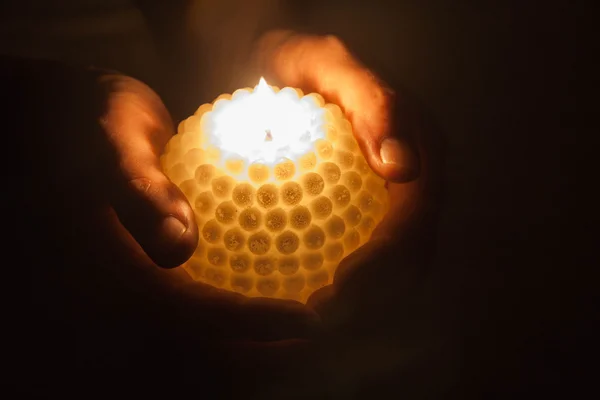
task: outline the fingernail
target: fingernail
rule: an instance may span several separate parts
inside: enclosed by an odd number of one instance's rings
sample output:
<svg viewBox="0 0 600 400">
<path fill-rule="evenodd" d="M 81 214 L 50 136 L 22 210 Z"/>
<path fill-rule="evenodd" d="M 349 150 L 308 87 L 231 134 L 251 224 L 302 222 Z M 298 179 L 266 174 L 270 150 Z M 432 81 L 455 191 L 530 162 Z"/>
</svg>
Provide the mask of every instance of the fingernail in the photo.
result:
<svg viewBox="0 0 600 400">
<path fill-rule="evenodd" d="M 192 254 L 196 247 L 197 241 L 197 230 L 185 224 L 175 216 L 170 215 L 163 219 L 159 227 L 160 231 L 146 251 L 149 252 L 150 257 L 160 266 L 164 268 L 173 268 L 179 266 L 187 260 Z"/>
<path fill-rule="evenodd" d="M 162 227 L 162 234 L 166 242 L 175 245 L 179 240 L 183 236 L 187 230 L 187 227 L 179 220 L 173 216 L 168 216 L 163 220 Z"/>
<path fill-rule="evenodd" d="M 396 171 L 397 181 L 404 181 L 414 179 L 418 173 L 419 168 L 416 156 L 408 144 L 395 138 L 385 138 L 381 144 L 380 152 L 380 156 L 383 163 L 389 166 L 393 166 Z"/>
<path fill-rule="evenodd" d="M 380 156 L 384 164 L 398 164 L 401 159 L 403 150 L 398 140 L 391 138 L 387 138 L 381 143 Z"/>
</svg>

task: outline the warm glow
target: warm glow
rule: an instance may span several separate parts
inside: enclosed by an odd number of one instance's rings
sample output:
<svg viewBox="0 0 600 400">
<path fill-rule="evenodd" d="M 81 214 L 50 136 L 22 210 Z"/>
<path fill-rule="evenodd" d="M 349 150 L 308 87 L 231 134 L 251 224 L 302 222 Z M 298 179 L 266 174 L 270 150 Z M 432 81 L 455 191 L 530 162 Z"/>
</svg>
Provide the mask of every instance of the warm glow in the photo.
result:
<svg viewBox="0 0 600 400">
<path fill-rule="evenodd" d="M 260 161 L 272 165 L 285 158 L 295 160 L 309 150 L 317 139 L 325 138 L 322 128 L 323 120 L 323 109 L 313 102 L 302 101 L 293 89 L 286 88 L 276 93 L 262 77 L 253 92 L 226 100 L 227 106 L 216 107 L 212 114 L 212 130 L 208 139 L 211 144 L 228 155 L 241 158 L 248 162 Z"/>
<path fill-rule="evenodd" d="M 339 262 L 367 241 L 389 207 L 386 183 L 371 170 L 353 134 L 352 126 L 338 106 L 326 103 L 317 93 L 304 94 L 301 90 L 287 87 L 280 90 L 261 79 L 256 87 L 236 90 L 233 94 L 222 94 L 211 104 L 202 104 L 194 114 L 179 124 L 177 133 L 169 142 L 161 159 L 162 167 L 169 179 L 179 187 L 193 208 L 200 235 L 196 250 L 184 267 L 193 279 L 216 287 L 254 297 L 285 298 L 305 302 L 315 290 L 332 282 Z"/>
</svg>

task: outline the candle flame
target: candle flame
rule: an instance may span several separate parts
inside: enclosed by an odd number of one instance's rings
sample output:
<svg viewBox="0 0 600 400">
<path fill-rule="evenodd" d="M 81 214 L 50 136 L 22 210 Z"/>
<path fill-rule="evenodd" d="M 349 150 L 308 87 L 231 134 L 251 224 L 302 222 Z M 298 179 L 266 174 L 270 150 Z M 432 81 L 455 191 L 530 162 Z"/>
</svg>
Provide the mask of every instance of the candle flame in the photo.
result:
<svg viewBox="0 0 600 400">
<path fill-rule="evenodd" d="M 271 88 L 263 77 L 261 77 L 258 84 L 255 88 L 255 92 L 258 94 L 268 94 L 266 93 L 274 94 L 273 90 Z"/>
<path fill-rule="evenodd" d="M 265 77 L 261 77 L 259 81 L 258 87 L 261 88 L 266 88 L 268 85 L 265 79 L 263 78 Z"/>
</svg>

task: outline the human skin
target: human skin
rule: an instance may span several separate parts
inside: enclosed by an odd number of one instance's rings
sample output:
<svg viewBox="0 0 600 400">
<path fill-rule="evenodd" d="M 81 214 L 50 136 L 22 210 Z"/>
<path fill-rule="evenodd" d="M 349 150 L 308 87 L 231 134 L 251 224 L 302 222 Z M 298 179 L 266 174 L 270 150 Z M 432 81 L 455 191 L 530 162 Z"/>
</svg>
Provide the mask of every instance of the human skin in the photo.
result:
<svg viewBox="0 0 600 400">
<path fill-rule="evenodd" d="M 36 138 L 40 133 L 49 147 L 37 149 L 28 157 L 29 167 L 22 180 L 31 199 L 52 193 L 42 210 L 34 202 L 20 205 L 31 224 L 35 220 L 45 241 L 34 243 L 24 232 L 16 246 L 39 246 L 40 252 L 31 258 L 34 307 L 55 309 L 67 327 L 73 323 L 89 329 L 92 338 L 102 333 L 93 329 L 98 319 L 105 322 L 104 330 L 122 324 L 165 338 L 208 338 L 252 344 L 239 351 L 257 355 L 265 345 L 279 354 L 291 353 L 309 357 L 306 345 L 318 344 L 324 331 L 335 332 L 337 325 L 349 323 L 347 309 L 368 306 L 372 293 L 369 282 L 382 277 L 405 259 L 410 261 L 403 286 L 410 283 L 419 267 L 412 256 L 426 229 L 434 185 L 429 136 L 412 104 L 395 96 L 335 38 L 298 35 L 278 32 L 258 43 L 257 61 L 267 54 L 274 63 L 260 66 L 274 83 L 320 92 L 327 100 L 339 103 L 354 125 L 358 141 L 373 169 L 390 182 L 391 210 L 369 243 L 342 262 L 332 284 L 314 293 L 306 306 L 292 301 L 246 298 L 242 295 L 222 291 L 192 280 L 179 266 L 194 250 L 198 236 L 191 208 L 181 191 L 163 175 L 157 159 L 174 131 L 173 122 L 160 98 L 143 82 L 114 72 L 92 71 L 73 81 L 73 70 L 45 65 L 30 67 L 28 74 L 39 76 L 20 91 L 32 91 L 22 103 L 19 119 L 23 120 L 31 108 L 45 111 L 29 125 L 15 125 L 17 138 Z M 60 266 L 55 270 L 42 269 L 44 249 L 52 254 Z M 317 75 L 308 74 L 313 58 L 324 58 Z M 393 138 L 397 141 L 385 155 L 380 143 Z M 17 139 L 18 154 L 27 152 L 26 142 Z M 337 90 L 337 86 L 357 89 L 350 92 Z M 27 183 L 41 180 L 40 188 Z M 100 352 L 89 357 L 104 357 Z"/>
</svg>

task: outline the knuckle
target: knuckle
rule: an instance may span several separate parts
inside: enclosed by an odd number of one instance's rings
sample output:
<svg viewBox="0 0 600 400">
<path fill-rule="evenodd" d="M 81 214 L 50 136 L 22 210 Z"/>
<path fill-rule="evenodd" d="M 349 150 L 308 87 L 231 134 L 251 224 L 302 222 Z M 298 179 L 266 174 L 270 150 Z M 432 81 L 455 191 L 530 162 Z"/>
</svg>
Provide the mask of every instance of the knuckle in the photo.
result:
<svg viewBox="0 0 600 400">
<path fill-rule="evenodd" d="M 130 186 L 136 191 L 142 194 L 146 194 L 149 193 L 153 185 L 153 183 L 151 179 L 144 177 L 136 177 L 138 178 L 133 178 L 129 180 L 129 186 Z"/>
<path fill-rule="evenodd" d="M 345 54 L 347 53 L 347 49 L 345 45 L 342 40 L 338 37 L 330 34 L 323 37 L 323 39 L 325 46 L 328 51 L 332 51 L 341 54 Z"/>
</svg>

